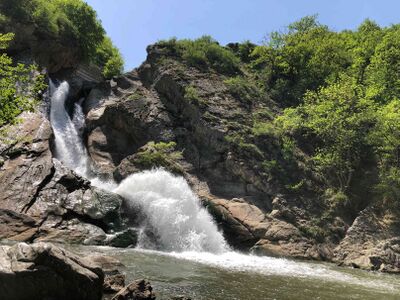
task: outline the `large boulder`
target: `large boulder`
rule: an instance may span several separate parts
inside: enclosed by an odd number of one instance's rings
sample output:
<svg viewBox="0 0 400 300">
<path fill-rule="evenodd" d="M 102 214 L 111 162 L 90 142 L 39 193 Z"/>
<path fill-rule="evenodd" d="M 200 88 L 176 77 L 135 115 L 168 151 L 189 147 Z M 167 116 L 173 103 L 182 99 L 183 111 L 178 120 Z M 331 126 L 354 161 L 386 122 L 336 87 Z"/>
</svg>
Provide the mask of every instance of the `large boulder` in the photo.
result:
<svg viewBox="0 0 400 300">
<path fill-rule="evenodd" d="M 120 272 L 118 268 L 123 267 L 123 265 L 120 261 L 113 257 L 101 254 L 94 253 L 89 255 L 84 258 L 92 264 L 99 266 L 103 271 L 105 276 L 103 286 L 103 292 L 109 294 L 118 292 L 125 287 L 125 275 Z"/>
<path fill-rule="evenodd" d="M 377 270 L 392 273 L 400 273 L 400 223 L 395 215 L 381 213 L 379 210 L 373 207 L 369 207 L 362 211 L 348 230 L 345 237 L 334 251 L 335 256 L 333 260 L 342 265 L 350 266 L 370 270 Z"/>
<path fill-rule="evenodd" d="M 102 288 L 104 277 L 103 271 L 98 266 L 90 264 L 76 255 L 50 244 L 40 243 L 29 245 L 24 243 L 20 243 L 13 246 L 0 246 L 0 294 L 2 299 L 13 300 L 49 299 L 66 300 L 72 299 L 89 300 L 100 300 L 102 297 Z"/>
</svg>

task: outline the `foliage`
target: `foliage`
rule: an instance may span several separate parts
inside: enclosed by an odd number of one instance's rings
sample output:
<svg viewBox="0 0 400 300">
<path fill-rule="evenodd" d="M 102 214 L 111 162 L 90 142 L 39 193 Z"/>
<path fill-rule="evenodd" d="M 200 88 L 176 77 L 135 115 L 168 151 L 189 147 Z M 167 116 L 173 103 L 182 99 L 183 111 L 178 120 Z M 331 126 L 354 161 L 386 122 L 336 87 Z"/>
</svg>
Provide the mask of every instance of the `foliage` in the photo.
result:
<svg viewBox="0 0 400 300">
<path fill-rule="evenodd" d="M 188 85 L 190 86 L 185 87 L 185 91 L 184 95 L 185 99 L 191 103 L 196 104 L 198 105 L 201 101 L 200 97 L 197 90 L 193 85 Z"/>
<path fill-rule="evenodd" d="M 216 41 L 209 36 L 204 36 L 195 40 L 178 40 L 174 38 L 166 41 L 159 41 L 158 45 L 165 48 L 180 57 L 190 65 L 203 70 L 210 68 L 212 68 L 221 73 L 226 74 L 234 74 L 239 72 L 239 59 L 228 49 L 219 45 Z"/>
<path fill-rule="evenodd" d="M 111 39 L 105 36 L 102 42 L 97 48 L 94 58 L 96 64 L 103 67 L 103 74 L 105 78 L 109 78 L 120 75 L 122 73 L 123 69 L 124 62 L 120 52 L 112 43 Z"/>
<path fill-rule="evenodd" d="M 253 67 L 259 70 L 264 85 L 274 98 L 284 105 L 297 105 L 301 99 L 303 94 L 308 90 L 315 90 L 324 83 L 327 78 L 336 78 L 341 71 L 350 65 L 350 59 L 346 49 L 346 40 L 341 37 L 341 35 L 332 32 L 325 26 L 320 25 L 316 20 L 316 16 L 311 16 L 289 25 L 286 33 L 281 33 L 275 32 L 271 34 L 266 45 L 259 46 L 253 51 L 252 55 L 254 59 Z"/>
<path fill-rule="evenodd" d="M 45 37 L 50 40 L 55 40 L 62 41 L 65 45 L 69 45 L 78 48 L 83 59 L 96 63 L 103 69 L 103 72 L 106 77 L 117 75 L 122 71 L 123 60 L 119 52 L 112 44 L 110 39 L 105 36 L 105 31 L 97 17 L 96 12 L 84 0 L 2 0 L 0 3 L 0 10 L 3 14 L 2 21 L 3 25 L 8 25 L 9 28 L 14 28 L 13 23 L 33 24 L 35 28 L 35 34 L 41 37 Z"/>
<path fill-rule="evenodd" d="M 228 90 L 233 96 L 246 103 L 251 103 L 256 100 L 258 100 L 261 96 L 261 94 L 257 87 L 250 81 L 241 76 L 236 76 L 238 77 L 232 77 L 228 79 L 227 78 L 224 82 L 228 88 Z"/>
<path fill-rule="evenodd" d="M 317 142 L 312 158 L 317 169 L 323 174 L 327 184 L 335 187 L 342 191 L 346 191 L 350 184 L 355 170 L 360 164 L 361 153 L 368 147 L 368 142 L 365 138 L 365 134 L 369 131 L 374 121 L 374 103 L 363 95 L 363 88 L 352 82 L 352 78 L 345 77 L 315 92 L 306 92 L 304 99 L 304 103 L 296 108 L 287 110 L 284 115 L 279 117 L 276 121 L 281 127 L 291 132 L 302 130 L 316 137 Z"/>
<path fill-rule="evenodd" d="M 44 79 L 43 76 L 33 76 L 33 72 L 36 68 L 36 66 L 26 67 L 25 65 L 21 64 L 14 65 L 12 59 L 5 54 L 0 55 L 0 126 L 10 123 L 14 123 L 16 121 L 16 117 L 25 110 L 32 110 L 37 99 L 45 89 Z M 0 49 L 5 49 L 13 37 L 13 34 L 0 34 Z"/>
<path fill-rule="evenodd" d="M 182 158 L 182 152 L 175 151 L 176 146 L 176 142 L 167 142 L 169 143 L 161 142 L 156 143 L 154 142 L 150 142 L 140 150 L 135 156 L 135 161 L 139 166 L 143 168 L 164 167 L 173 172 L 178 173 L 182 173 L 182 170 L 177 161 Z"/>
</svg>

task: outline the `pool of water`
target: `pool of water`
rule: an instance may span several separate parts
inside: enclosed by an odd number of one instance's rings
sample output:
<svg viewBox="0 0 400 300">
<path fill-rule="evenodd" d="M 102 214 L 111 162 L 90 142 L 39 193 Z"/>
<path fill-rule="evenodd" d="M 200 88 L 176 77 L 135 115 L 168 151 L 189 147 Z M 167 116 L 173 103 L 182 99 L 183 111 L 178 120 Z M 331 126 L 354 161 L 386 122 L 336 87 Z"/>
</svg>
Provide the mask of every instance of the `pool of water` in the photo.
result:
<svg viewBox="0 0 400 300">
<path fill-rule="evenodd" d="M 400 299 L 400 276 L 338 267 L 331 264 L 297 261 L 277 258 L 253 256 L 232 252 L 221 254 L 215 254 L 196 252 L 168 253 L 136 249 L 118 249 L 106 247 L 80 247 L 78 251 L 94 251 L 117 257 L 124 265 L 122 271 L 126 273 L 127 282 L 141 278 L 149 279 L 159 299 L 167 299 L 171 296 L 182 295 L 189 296 L 194 300 L 201 299 L 230 300 L 265 299 L 297 299 L 301 300 L 318 299 L 389 299 Z"/>
</svg>

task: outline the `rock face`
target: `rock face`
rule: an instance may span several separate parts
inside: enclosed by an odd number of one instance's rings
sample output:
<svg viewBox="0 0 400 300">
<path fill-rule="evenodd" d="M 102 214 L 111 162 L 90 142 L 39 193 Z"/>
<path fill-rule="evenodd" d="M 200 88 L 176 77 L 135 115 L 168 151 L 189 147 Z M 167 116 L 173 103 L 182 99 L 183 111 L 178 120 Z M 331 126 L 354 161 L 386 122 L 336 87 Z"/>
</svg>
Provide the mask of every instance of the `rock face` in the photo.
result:
<svg viewBox="0 0 400 300">
<path fill-rule="evenodd" d="M 66 299 L 99 300 L 102 298 L 102 287 L 104 276 L 103 271 L 96 266 L 92 266 L 82 259 L 77 256 L 51 244 L 41 243 L 29 245 L 22 242 L 11 247 L 7 246 L 0 246 L 0 294 L 3 299 L 12 300 L 51 299 L 68 300 Z"/>
<path fill-rule="evenodd" d="M 369 207 L 358 216 L 349 229 L 346 236 L 335 250 L 335 255 L 334 260 L 341 264 L 369 270 L 377 270 L 385 272 L 396 273 L 400 273 L 400 227 L 399 220 L 393 216 L 384 215 L 375 208 Z"/>
<path fill-rule="evenodd" d="M 65 167 L 58 161 L 52 158 L 50 147 L 52 132 L 49 122 L 38 113 L 27 113 L 22 116 L 22 122 L 18 125 L 5 128 L 5 134 L 0 141 L 0 154 L 3 162 L 0 169 L 0 189 L 4 192 L 0 193 L 0 219 L 8 225 L 0 227 L 0 237 L 21 241 L 59 241 L 72 243 L 95 244 L 104 244 L 107 240 L 106 232 L 112 230 L 118 230 L 121 225 L 120 210 L 122 198 L 116 195 L 91 186 L 89 182 Z"/>
<path fill-rule="evenodd" d="M 190 68 L 180 62 L 168 57 L 160 62 L 164 50 L 154 46 L 148 48 L 148 59 L 140 68 L 111 81 L 109 89 L 100 86 L 92 90 L 86 101 L 88 148 L 91 157 L 99 169 L 104 173 L 113 173 L 115 180 L 120 181 L 135 172 L 155 166 L 161 166 L 186 178 L 214 217 L 230 244 L 242 250 L 253 250 L 259 253 L 305 258 L 329 260 L 332 256 L 330 245 L 323 245 L 303 233 L 299 228 L 308 218 L 307 208 L 300 201 L 272 201 L 280 193 L 280 185 L 272 181 L 260 170 L 260 163 L 264 158 L 251 153 L 251 149 L 244 151 L 231 144 L 227 137 L 237 124 L 252 126 L 251 112 L 261 107 L 252 107 L 231 95 L 221 77 L 213 73 L 204 73 L 194 68 Z M 172 142 L 176 144 L 174 151 L 182 151 L 182 159 L 170 160 L 167 152 L 158 160 L 146 165 L 138 163 L 141 154 L 147 151 L 152 154 L 151 143 Z M 198 99 L 188 99 L 185 92 L 188 87 L 196 90 Z"/>
<path fill-rule="evenodd" d="M 123 289 L 115 295 L 112 299 L 113 300 L 155 300 L 156 298 L 151 286 L 149 282 L 145 280 L 136 280 Z"/>
</svg>

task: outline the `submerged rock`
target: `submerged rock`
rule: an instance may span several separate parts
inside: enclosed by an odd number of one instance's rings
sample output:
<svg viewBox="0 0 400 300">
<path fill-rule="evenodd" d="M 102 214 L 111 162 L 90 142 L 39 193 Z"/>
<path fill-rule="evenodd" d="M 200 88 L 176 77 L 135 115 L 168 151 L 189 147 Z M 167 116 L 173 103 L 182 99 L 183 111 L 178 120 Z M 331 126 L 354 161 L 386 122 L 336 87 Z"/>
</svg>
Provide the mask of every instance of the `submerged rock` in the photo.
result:
<svg viewBox="0 0 400 300">
<path fill-rule="evenodd" d="M 24 243 L 20 243 L 13 246 L 0 246 L 0 294 L 2 299 L 13 300 L 51 299 L 64 300 L 76 299 L 85 300 L 100 300 L 102 296 L 102 287 L 104 276 L 103 271 L 98 266 L 89 264 L 86 260 L 82 259 L 78 256 L 63 249 L 47 243 L 40 243 L 29 245 Z"/>
<path fill-rule="evenodd" d="M 155 300 L 156 298 L 152 288 L 149 282 L 145 280 L 141 279 L 143 280 L 137 280 L 131 283 L 126 287 L 116 294 L 112 299 L 113 300 Z"/>
</svg>

